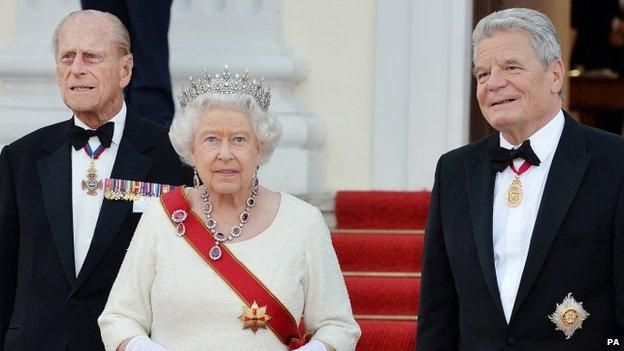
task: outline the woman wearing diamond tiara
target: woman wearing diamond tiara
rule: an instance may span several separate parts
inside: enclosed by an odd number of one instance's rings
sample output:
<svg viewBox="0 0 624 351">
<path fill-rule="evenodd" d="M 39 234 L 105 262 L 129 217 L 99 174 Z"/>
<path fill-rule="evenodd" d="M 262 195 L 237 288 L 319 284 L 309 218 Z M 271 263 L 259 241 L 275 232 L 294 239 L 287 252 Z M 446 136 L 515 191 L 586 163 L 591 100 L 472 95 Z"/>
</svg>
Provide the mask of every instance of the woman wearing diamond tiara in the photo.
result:
<svg viewBox="0 0 624 351">
<path fill-rule="evenodd" d="M 226 67 L 223 73 L 193 81 L 179 98 L 184 113 L 174 119 L 170 131 L 171 141 L 181 158 L 196 170 L 195 187 L 179 188 L 150 202 L 137 228 L 104 310 L 98 321 L 106 349 L 123 351 L 154 350 L 288 350 L 314 351 L 353 350 L 361 332 L 353 317 L 345 286 L 327 227 L 319 210 L 289 194 L 274 192 L 258 185 L 257 168 L 268 161 L 281 136 L 281 126 L 268 111 L 270 100 L 269 87 L 247 75 L 231 75 Z M 303 317 L 306 333 L 300 333 L 298 323 Z"/>
</svg>

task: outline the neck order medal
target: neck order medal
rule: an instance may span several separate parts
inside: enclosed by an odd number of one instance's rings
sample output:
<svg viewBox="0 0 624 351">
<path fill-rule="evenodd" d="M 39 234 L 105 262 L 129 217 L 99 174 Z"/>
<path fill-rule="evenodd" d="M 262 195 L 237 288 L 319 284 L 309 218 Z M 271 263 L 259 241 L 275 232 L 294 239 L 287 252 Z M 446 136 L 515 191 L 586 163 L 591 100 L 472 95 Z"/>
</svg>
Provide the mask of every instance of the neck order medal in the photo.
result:
<svg viewBox="0 0 624 351">
<path fill-rule="evenodd" d="M 521 202 L 523 197 L 523 193 L 522 184 L 519 177 L 516 174 L 513 179 L 506 192 L 506 202 L 508 206 L 514 208 L 519 206 Z"/>
<path fill-rule="evenodd" d="M 88 195 L 94 196 L 98 194 L 98 190 L 102 189 L 102 180 L 97 178 L 97 174 L 94 162 L 92 160 L 89 167 L 87 171 L 87 175 L 82 181 L 82 188 L 86 193 Z"/>
<path fill-rule="evenodd" d="M 95 160 L 97 160 L 101 154 L 105 151 L 106 147 L 101 144 L 96 150 L 92 150 L 88 142 L 87 142 L 83 148 L 85 152 L 91 159 L 90 164 L 87 171 L 87 176 L 82 180 L 81 184 L 82 188 L 86 193 L 88 195 L 93 196 L 97 195 L 98 191 L 103 188 L 103 184 L 102 180 L 97 178 L 97 171 L 95 165 Z"/>
<path fill-rule="evenodd" d="M 509 167 L 515 175 L 511 183 L 506 192 L 506 202 L 509 207 L 514 208 L 519 206 L 523 198 L 523 193 L 522 184 L 520 178 L 521 175 L 531 168 L 532 165 L 526 161 L 522 163 L 522 164 L 517 171 L 515 167 L 512 162 Z"/>
</svg>

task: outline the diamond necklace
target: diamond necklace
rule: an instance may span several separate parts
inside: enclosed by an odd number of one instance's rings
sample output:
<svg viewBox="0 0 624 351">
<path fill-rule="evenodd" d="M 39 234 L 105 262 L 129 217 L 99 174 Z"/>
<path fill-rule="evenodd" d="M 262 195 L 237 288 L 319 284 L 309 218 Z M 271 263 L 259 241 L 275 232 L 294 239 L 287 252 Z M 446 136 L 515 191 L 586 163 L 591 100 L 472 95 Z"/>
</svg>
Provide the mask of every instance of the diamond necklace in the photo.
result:
<svg viewBox="0 0 624 351">
<path fill-rule="evenodd" d="M 217 260 L 223 255 L 219 244 L 226 241 L 230 241 L 241 236 L 243 226 L 250 220 L 250 210 L 256 203 L 256 197 L 259 191 L 257 180 L 254 179 L 250 196 L 246 201 L 244 210 L 239 214 L 239 224 L 231 228 L 228 234 L 222 232 L 217 230 L 218 223 L 211 215 L 213 208 L 213 206 L 209 199 L 210 194 L 204 184 L 201 196 L 203 201 L 202 210 L 206 218 L 205 223 L 215 241 L 214 245 L 209 252 L 209 257 L 213 260 Z"/>
</svg>

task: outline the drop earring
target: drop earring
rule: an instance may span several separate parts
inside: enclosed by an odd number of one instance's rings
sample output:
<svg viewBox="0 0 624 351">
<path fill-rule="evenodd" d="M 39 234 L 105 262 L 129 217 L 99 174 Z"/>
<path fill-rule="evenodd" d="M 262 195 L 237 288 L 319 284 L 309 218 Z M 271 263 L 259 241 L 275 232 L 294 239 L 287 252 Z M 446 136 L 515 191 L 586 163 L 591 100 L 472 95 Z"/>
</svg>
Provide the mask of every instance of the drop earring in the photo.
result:
<svg viewBox="0 0 624 351">
<path fill-rule="evenodd" d="M 199 176 L 198 175 L 197 171 L 195 167 L 193 167 L 194 173 L 193 180 L 193 184 L 195 189 L 199 189 L 200 185 L 201 185 Z"/>
<path fill-rule="evenodd" d="M 260 167 L 257 167 L 253 174 L 252 179 L 252 187 L 258 187 L 259 185 L 259 181 L 257 176 L 257 172 L 259 168 Z"/>
</svg>

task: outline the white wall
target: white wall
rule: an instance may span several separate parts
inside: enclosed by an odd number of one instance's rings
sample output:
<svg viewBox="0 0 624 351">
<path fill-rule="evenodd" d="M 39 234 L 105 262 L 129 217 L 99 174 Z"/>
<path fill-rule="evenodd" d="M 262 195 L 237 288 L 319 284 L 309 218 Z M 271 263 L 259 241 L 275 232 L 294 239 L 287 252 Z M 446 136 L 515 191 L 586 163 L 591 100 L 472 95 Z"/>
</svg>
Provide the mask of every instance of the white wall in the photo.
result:
<svg viewBox="0 0 624 351">
<path fill-rule="evenodd" d="M 308 79 L 295 87 L 295 95 L 309 105 L 316 116 L 320 117 L 326 123 L 327 139 L 325 150 L 327 190 L 358 189 L 368 189 L 372 187 L 372 134 L 373 92 L 375 45 L 375 30 L 376 0 L 344 0 L 338 1 L 324 0 L 288 1 L 284 2 L 284 26 L 287 44 L 295 51 L 310 61 L 310 73 Z"/>
<path fill-rule="evenodd" d="M 0 53 L 6 50 L 8 45 L 14 37 L 15 23 L 15 0 L 2 0 L 0 3 Z M 0 95 L 5 88 L 0 76 Z M 2 147 L 0 144 L 0 150 Z"/>
<path fill-rule="evenodd" d="M 467 141 L 470 80 L 470 49 L 471 13 L 472 1 L 464 1 L 459 5 L 452 0 L 421 1 L 405 0 L 380 1 L 368 0 L 351 0 L 337 1 L 322 0 L 318 1 L 284 1 L 285 34 L 288 45 L 310 61 L 310 77 L 295 88 L 296 95 L 311 107 L 315 114 L 324 120 L 327 126 L 326 161 L 326 182 L 328 190 L 359 189 L 386 189 L 398 190 L 431 188 L 436 162 L 441 154 Z"/>
<path fill-rule="evenodd" d="M 15 33 L 15 0 L 1 0 L 0 3 L 0 52 L 5 51 L 7 46 L 14 37 Z"/>
</svg>

